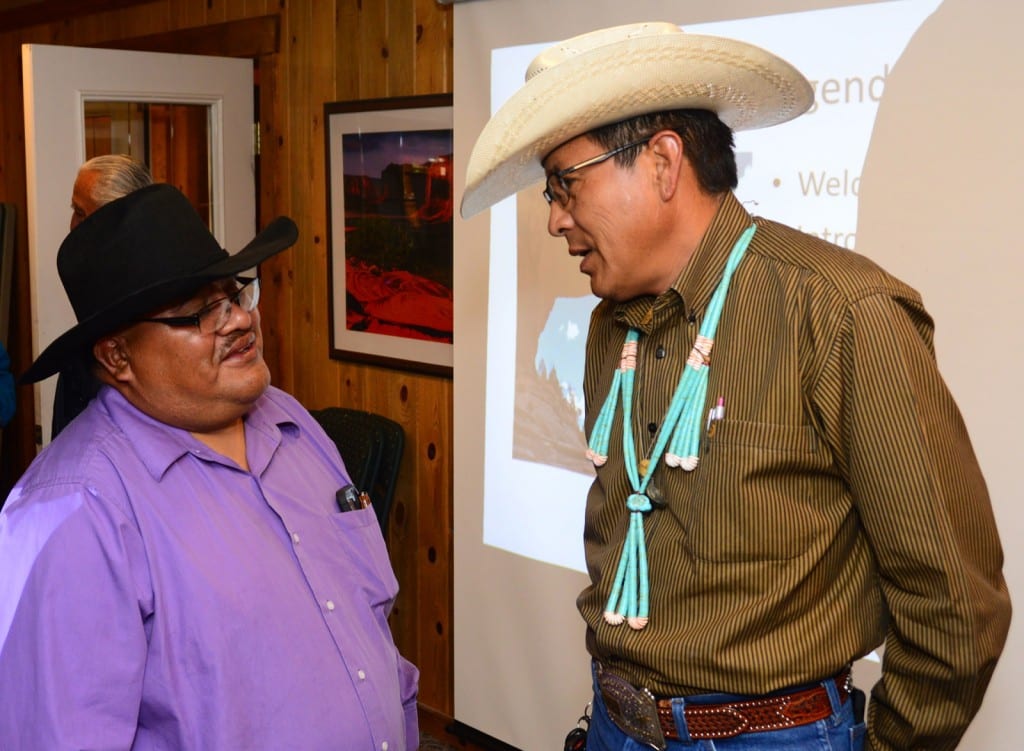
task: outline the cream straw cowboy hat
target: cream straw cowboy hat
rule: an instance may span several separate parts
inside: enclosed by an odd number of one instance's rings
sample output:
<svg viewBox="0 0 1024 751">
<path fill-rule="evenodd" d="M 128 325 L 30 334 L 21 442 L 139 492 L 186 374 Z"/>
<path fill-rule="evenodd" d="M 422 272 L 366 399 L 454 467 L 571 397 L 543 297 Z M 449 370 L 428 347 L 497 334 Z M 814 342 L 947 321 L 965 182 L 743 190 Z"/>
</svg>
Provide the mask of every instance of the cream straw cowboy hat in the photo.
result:
<svg viewBox="0 0 1024 751">
<path fill-rule="evenodd" d="M 509 98 L 484 127 L 470 155 L 460 213 L 467 218 L 545 177 L 540 161 L 556 147 L 592 129 L 645 113 L 688 108 L 712 110 L 734 131 L 764 127 L 791 120 L 806 111 L 813 103 L 813 89 L 803 75 L 787 62 L 756 46 L 726 38 L 686 33 L 674 24 L 657 22 L 619 26 L 587 33 L 552 46 L 536 57 L 527 69 L 525 84 Z"/>
</svg>

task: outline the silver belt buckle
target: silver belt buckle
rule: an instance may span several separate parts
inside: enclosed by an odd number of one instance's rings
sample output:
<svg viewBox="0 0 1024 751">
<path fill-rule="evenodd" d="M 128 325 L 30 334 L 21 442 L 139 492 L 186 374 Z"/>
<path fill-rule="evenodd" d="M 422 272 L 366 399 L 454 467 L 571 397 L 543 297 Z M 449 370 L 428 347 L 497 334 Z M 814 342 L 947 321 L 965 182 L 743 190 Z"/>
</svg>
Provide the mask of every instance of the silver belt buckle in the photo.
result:
<svg viewBox="0 0 1024 751">
<path fill-rule="evenodd" d="M 599 689 L 609 715 L 617 727 L 632 738 L 659 751 L 665 751 L 667 745 L 661 727 L 655 699 L 649 691 L 637 689 L 622 678 L 604 669 L 601 664 L 597 663 L 596 676 Z"/>
</svg>

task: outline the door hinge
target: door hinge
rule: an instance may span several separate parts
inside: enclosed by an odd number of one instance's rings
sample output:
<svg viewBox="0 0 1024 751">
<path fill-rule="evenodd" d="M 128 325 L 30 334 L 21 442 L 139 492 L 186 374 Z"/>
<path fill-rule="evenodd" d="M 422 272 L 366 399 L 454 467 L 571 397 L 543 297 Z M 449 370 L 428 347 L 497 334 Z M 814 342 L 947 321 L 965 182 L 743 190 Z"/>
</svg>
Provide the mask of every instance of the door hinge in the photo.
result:
<svg viewBox="0 0 1024 751">
<path fill-rule="evenodd" d="M 260 127 L 259 122 L 253 122 L 253 152 L 254 156 L 260 156 L 261 152 Z"/>
</svg>

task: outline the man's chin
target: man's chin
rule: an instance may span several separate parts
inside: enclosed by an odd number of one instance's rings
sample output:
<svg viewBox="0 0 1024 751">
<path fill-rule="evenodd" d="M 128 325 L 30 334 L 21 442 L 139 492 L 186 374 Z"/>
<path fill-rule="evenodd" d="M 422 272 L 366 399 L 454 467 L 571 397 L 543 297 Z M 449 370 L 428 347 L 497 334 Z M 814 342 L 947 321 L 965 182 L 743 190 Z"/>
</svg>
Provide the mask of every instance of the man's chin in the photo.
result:
<svg viewBox="0 0 1024 751">
<path fill-rule="evenodd" d="M 264 394 L 271 384 L 271 375 L 268 367 L 262 359 L 257 362 L 251 363 L 244 370 L 229 373 L 230 383 L 227 388 L 234 401 L 250 406 Z"/>
<path fill-rule="evenodd" d="M 591 293 L 596 297 L 604 299 L 606 291 L 601 284 L 599 279 L 592 273 L 584 272 L 588 277 Z"/>
</svg>

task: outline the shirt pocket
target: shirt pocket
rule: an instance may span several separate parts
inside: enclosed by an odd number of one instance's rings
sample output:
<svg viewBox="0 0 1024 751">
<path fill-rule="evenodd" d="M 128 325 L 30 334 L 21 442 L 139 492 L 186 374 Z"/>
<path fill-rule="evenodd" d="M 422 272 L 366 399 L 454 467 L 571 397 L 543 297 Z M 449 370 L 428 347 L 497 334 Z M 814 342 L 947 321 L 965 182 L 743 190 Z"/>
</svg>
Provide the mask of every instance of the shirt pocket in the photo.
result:
<svg viewBox="0 0 1024 751">
<path fill-rule="evenodd" d="M 713 436 L 707 439 L 690 500 L 678 513 L 686 532 L 687 544 L 695 558 L 721 562 L 745 562 L 793 559 L 831 538 L 831 528 L 846 514 L 837 514 L 845 498 L 842 483 L 829 471 L 830 461 L 824 446 L 811 426 L 761 423 L 725 419 L 716 424 Z"/>
<path fill-rule="evenodd" d="M 340 564 L 344 569 L 345 577 L 349 579 L 354 587 L 365 592 L 372 606 L 390 605 L 398 593 L 398 583 L 393 571 L 373 507 L 368 508 L 330 514 L 331 521 L 342 554 Z"/>
</svg>

